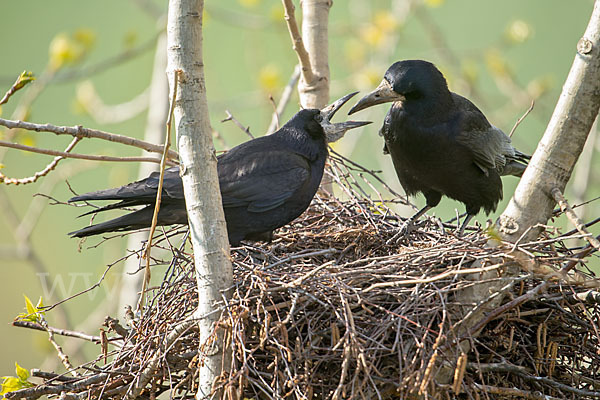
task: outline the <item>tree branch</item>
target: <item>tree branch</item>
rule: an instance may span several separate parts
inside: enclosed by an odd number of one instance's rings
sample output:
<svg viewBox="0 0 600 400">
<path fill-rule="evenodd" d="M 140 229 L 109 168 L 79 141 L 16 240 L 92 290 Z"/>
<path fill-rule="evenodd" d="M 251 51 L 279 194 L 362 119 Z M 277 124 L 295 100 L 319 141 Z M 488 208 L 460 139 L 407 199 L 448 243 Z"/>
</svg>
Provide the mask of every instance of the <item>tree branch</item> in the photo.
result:
<svg viewBox="0 0 600 400">
<path fill-rule="evenodd" d="M 584 236 L 585 240 L 589 242 L 589 244 L 600 250 L 600 242 L 586 229 L 583 221 L 581 220 L 570 206 L 558 188 L 554 188 L 551 192 L 554 199 L 559 205 L 562 211 L 566 214 L 568 218 L 573 224 L 578 231 Z"/>
<path fill-rule="evenodd" d="M 310 57 L 306 49 L 301 35 L 299 31 L 295 16 L 295 7 L 293 4 L 292 0 L 282 0 L 285 14 L 284 16 L 289 31 L 293 46 L 293 49 L 296 53 L 301 69 L 303 79 L 308 83 L 312 83 L 315 79 L 315 75 L 312 68 Z"/>
<path fill-rule="evenodd" d="M 90 335 L 80 332 L 69 330 L 50 327 L 45 327 L 39 324 L 29 321 L 25 321 L 17 320 L 13 321 L 12 325 L 16 327 L 20 327 L 52 333 L 64 336 L 73 337 L 93 342 L 94 343 L 99 344 L 101 340 L 100 336 L 96 336 Z"/>
<path fill-rule="evenodd" d="M 281 98 L 273 114 L 272 119 L 266 134 L 271 134 L 275 132 L 279 127 L 279 118 L 284 112 L 286 107 L 289 102 L 293 92 L 294 88 L 297 84 L 300 77 L 300 72 L 301 70 L 300 65 L 296 65 L 292 74 L 287 84 L 282 93 Z"/>
<path fill-rule="evenodd" d="M 137 139 L 121 135 L 83 127 L 79 125 L 71 127 L 63 126 L 58 126 L 50 124 L 39 124 L 17 120 L 9 120 L 0 118 L 0 126 L 4 126 L 10 129 L 22 129 L 39 132 L 48 132 L 60 135 L 69 135 L 74 137 L 89 138 L 93 138 L 105 140 L 130 146 L 140 148 L 149 152 L 159 153 L 163 153 L 163 146 L 150 143 Z M 169 158 L 175 160 L 179 157 L 176 151 L 169 150 Z"/>
</svg>

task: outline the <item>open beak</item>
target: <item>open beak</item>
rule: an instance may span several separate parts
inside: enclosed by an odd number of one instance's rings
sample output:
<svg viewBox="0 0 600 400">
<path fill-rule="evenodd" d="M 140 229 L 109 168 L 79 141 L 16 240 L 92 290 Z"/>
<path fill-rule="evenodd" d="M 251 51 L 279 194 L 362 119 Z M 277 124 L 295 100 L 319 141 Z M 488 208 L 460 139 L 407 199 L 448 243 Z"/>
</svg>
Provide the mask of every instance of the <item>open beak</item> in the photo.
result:
<svg viewBox="0 0 600 400">
<path fill-rule="evenodd" d="M 384 79 L 375 90 L 366 95 L 361 99 L 359 100 L 357 104 L 352 107 L 348 113 L 348 116 L 356 112 L 375 105 L 390 102 L 403 101 L 404 97 L 393 90 L 392 87 L 388 81 Z"/>
<path fill-rule="evenodd" d="M 330 121 L 338 110 L 351 98 L 359 92 L 353 92 L 339 99 L 321 110 L 321 115 L 322 119 L 320 123 L 325 133 L 326 139 L 328 143 L 335 142 L 344 136 L 345 132 L 351 129 L 360 127 L 371 123 L 371 121 L 349 121 L 337 123 L 332 123 Z"/>
</svg>

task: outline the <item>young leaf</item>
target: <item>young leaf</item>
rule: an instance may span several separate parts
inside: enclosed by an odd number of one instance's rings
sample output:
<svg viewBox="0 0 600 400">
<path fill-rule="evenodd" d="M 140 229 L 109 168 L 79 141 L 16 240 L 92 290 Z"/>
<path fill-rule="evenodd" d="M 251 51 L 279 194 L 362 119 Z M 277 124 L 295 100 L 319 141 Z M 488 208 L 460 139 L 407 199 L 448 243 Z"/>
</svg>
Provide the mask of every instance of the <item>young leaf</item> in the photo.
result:
<svg viewBox="0 0 600 400">
<path fill-rule="evenodd" d="M 24 296 L 26 303 L 26 309 L 28 314 L 33 314 L 37 311 L 35 307 L 29 298 L 25 295 Z"/>
<path fill-rule="evenodd" d="M 4 396 L 3 395 L 9 392 L 15 391 L 20 389 L 21 387 L 20 380 L 16 377 L 3 377 L 4 380 L 1 386 L 2 390 L 0 391 L 0 395 Z"/>
<path fill-rule="evenodd" d="M 18 377 L 21 381 L 27 381 L 30 375 L 27 369 L 26 369 L 22 367 L 16 362 L 15 363 L 16 368 L 16 373 Z"/>
</svg>

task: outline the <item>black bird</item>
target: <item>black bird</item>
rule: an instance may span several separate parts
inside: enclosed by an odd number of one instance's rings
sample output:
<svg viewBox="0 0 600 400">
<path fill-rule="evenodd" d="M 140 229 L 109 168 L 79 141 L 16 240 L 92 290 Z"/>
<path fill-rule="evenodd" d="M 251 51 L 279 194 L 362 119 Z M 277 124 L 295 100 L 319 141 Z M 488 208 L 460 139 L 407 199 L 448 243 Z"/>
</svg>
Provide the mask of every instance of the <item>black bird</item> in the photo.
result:
<svg viewBox="0 0 600 400">
<path fill-rule="evenodd" d="M 420 60 L 407 60 L 394 63 L 386 72 L 382 81 L 376 89 L 362 98 L 348 113 L 350 114 L 381 103 L 393 102 L 380 131 L 385 140 L 384 152 L 390 154 L 399 180 L 408 195 L 423 193 L 426 199 L 426 206 L 406 221 L 402 229 L 402 233 L 409 231 L 415 220 L 440 202 L 442 194 L 465 204 L 467 215 L 458 233 L 462 234 L 469 221 L 483 208 L 487 214 L 495 210 L 503 196 L 500 176 L 505 175 L 521 176 L 530 157 L 516 150 L 511 144 L 510 138 L 498 128 L 490 124 L 484 115 L 471 101 L 449 90 L 444 75 L 431 63 Z"/>
<path fill-rule="evenodd" d="M 224 211 L 230 244 L 236 246 L 242 240 L 269 240 L 273 230 L 292 221 L 306 210 L 320 185 L 328 152 L 327 144 L 342 138 L 347 130 L 365 125 L 371 122 L 354 122 L 330 123 L 331 119 L 338 109 L 358 92 L 345 96 L 322 110 L 314 109 L 304 109 L 295 114 L 283 127 L 273 134 L 248 141 L 219 156 L 217 167 Z M 118 202 L 92 211 L 87 214 L 113 209 L 140 205 L 145 207 L 109 221 L 86 227 L 70 233 L 74 237 L 84 237 L 108 232 L 133 230 L 150 226 L 158 187 L 159 175 L 156 171 L 145 179 L 117 188 L 88 193 L 71 198 L 68 202 L 98 200 L 121 200 Z M 158 225 L 188 224 L 182 183 L 177 166 L 165 170 L 161 205 L 158 217 Z"/>
</svg>

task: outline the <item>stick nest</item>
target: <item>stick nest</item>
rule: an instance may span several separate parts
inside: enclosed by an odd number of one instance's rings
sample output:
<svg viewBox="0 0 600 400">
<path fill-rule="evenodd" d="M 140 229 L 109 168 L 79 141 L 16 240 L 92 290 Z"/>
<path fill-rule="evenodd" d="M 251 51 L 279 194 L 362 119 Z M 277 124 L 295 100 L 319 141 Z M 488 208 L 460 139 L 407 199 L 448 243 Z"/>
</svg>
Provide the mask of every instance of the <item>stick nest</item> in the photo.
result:
<svg viewBox="0 0 600 400">
<path fill-rule="evenodd" d="M 228 293 L 232 296 L 214 308 L 221 316 L 211 339 L 201 347 L 208 352 L 223 347 L 232 350 L 233 359 L 227 361 L 228 369 L 213 386 L 224 388 L 226 395 L 234 399 L 458 398 L 586 399 L 600 397 L 600 350 L 598 327 L 599 310 L 593 288 L 597 282 L 585 265 L 589 250 L 578 231 L 563 234 L 548 226 L 535 242 L 486 246 L 493 232 L 476 229 L 458 238 L 449 226 L 434 218 L 425 219 L 408 237 L 394 238 L 403 220 L 383 197 L 401 198 L 379 180 L 376 174 L 338 156 L 332 156 L 329 174 L 338 197 L 317 196 L 309 210 L 291 224 L 279 230 L 273 243 L 248 245 L 231 250 L 235 284 Z M 196 309 L 197 296 L 192 257 L 181 248 L 172 248 L 171 264 L 160 287 L 152 289 L 152 296 L 141 318 L 133 318 L 126 329 L 113 320 L 106 320 L 113 333 L 107 352 L 82 368 L 78 378 L 55 375 L 37 387 L 66 398 L 120 398 L 139 393 L 140 398 L 152 398 L 168 390 L 174 398 L 193 398 L 197 383 L 199 339 L 196 324 L 181 325 Z M 486 308 L 495 301 L 505 304 L 546 282 L 547 289 L 487 321 L 485 315 L 471 322 L 464 316 L 469 308 Z M 475 304 L 464 304 L 464 293 L 493 282 L 497 292 L 485 295 Z M 578 262 L 577 267 L 565 275 L 557 273 L 567 262 Z M 478 335 L 464 327 L 483 320 L 484 326 Z M 179 330 L 179 338 L 173 339 L 173 330 Z"/>
</svg>

